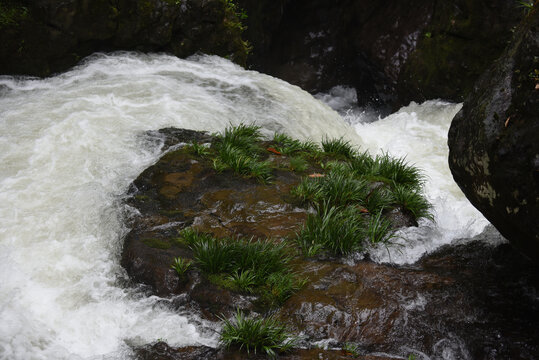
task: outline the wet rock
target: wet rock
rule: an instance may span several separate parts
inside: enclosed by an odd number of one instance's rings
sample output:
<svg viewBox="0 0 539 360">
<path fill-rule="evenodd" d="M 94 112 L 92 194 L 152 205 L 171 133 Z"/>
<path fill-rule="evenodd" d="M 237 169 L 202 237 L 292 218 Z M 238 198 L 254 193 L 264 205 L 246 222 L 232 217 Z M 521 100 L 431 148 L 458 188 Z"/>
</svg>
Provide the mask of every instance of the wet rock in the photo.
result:
<svg viewBox="0 0 539 360">
<path fill-rule="evenodd" d="M 268 359 L 267 355 L 250 353 L 249 355 L 243 352 L 205 347 L 197 347 L 193 346 L 189 347 L 177 348 L 169 347 L 165 342 L 161 342 L 136 350 L 136 354 L 138 360 L 228 360 L 255 359 Z M 278 359 L 289 360 L 310 360 L 314 359 L 329 360 L 343 360 L 352 358 L 350 354 L 340 350 L 308 349 L 298 349 L 288 353 L 279 355 Z M 364 360 L 386 360 L 399 359 L 401 358 L 379 355 L 368 355 L 364 356 L 354 356 L 353 359 Z"/>
<path fill-rule="evenodd" d="M 515 37 L 502 56 L 491 69 L 487 71 L 477 83 L 474 90 L 466 100 L 462 109 L 456 116 L 450 128 L 448 142 L 450 150 L 449 163 L 453 176 L 467 197 L 504 236 L 527 255 L 539 260 L 539 141 L 539 126 L 538 115 L 539 103 L 539 61 L 537 55 L 539 51 L 539 15 L 537 9 L 533 9 L 525 18 L 515 32 Z"/>
<path fill-rule="evenodd" d="M 336 2 L 327 0 L 269 1 L 239 0 L 249 15 L 246 35 L 254 47 L 251 62 L 254 68 L 281 78 L 311 92 L 326 91 L 336 85 L 347 85 L 356 88 L 359 105 L 372 105 L 377 107 L 406 105 L 411 100 L 420 101 L 426 99 L 440 98 L 461 101 L 471 89 L 474 81 L 501 53 L 511 35 L 511 31 L 523 14 L 515 2 L 478 0 L 472 1 L 455 0 L 443 2 L 428 0 L 416 1 L 413 7 L 402 1 L 377 2 L 348 0 Z"/>
<path fill-rule="evenodd" d="M 168 52 L 181 57 L 186 57 L 199 51 L 206 53 L 229 57 L 240 64 L 245 64 L 249 46 L 241 39 L 242 31 L 241 23 L 235 11 L 223 0 L 138 0 L 134 1 L 122 0 L 115 1 L 101 0 L 72 0 L 66 1 L 41 0 L 37 1 L 3 1 L 1 5 L 5 19 L 0 22 L 0 70 L 2 74 L 18 74 L 44 76 L 64 70 L 80 61 L 84 57 L 98 51 L 131 50 L 150 52 Z"/>
<path fill-rule="evenodd" d="M 270 185 L 262 185 L 255 180 L 233 175 L 231 171 L 219 174 L 213 168 L 211 159 L 197 156 L 182 148 L 174 150 L 174 146 L 194 141 L 201 142 L 211 141 L 211 137 L 205 133 L 178 129 L 164 129 L 145 135 L 152 141 L 162 141 L 165 147 L 171 150 L 156 163 L 141 174 L 132 185 L 133 196 L 128 202 L 141 213 L 133 219 L 133 229 L 126 237 L 122 254 L 122 264 L 133 282 L 148 285 L 158 296 L 185 295 L 181 306 L 200 312 L 204 318 L 214 320 L 221 314 L 227 316 L 233 313 L 238 306 L 246 310 L 253 309 L 252 299 L 212 284 L 195 269 L 188 271 L 184 278 L 180 278 L 171 267 L 175 257 L 192 258 L 191 250 L 184 244 L 178 242 L 178 230 L 190 226 L 204 233 L 210 233 L 217 237 L 272 238 L 278 240 L 294 233 L 305 221 L 307 210 L 288 203 L 283 200 L 293 185 L 299 183 L 301 176 L 290 171 L 275 171 L 275 181 Z"/>
<path fill-rule="evenodd" d="M 534 325 L 539 319 L 539 301 L 536 296 L 539 285 L 538 267 L 505 245 L 497 248 L 478 241 L 463 245 L 447 246 L 433 254 L 426 256 L 413 266 L 400 267 L 363 261 L 352 265 L 329 262 L 306 262 L 301 268 L 310 281 L 303 290 L 287 301 L 278 314 L 310 343 L 332 339 L 333 345 L 349 343 L 356 344 L 360 350 L 366 353 L 377 351 L 403 356 L 425 354 L 432 358 L 443 358 L 444 354 L 451 354 L 455 358 L 510 358 L 533 359 L 539 352 L 535 339 L 539 333 Z"/>
</svg>

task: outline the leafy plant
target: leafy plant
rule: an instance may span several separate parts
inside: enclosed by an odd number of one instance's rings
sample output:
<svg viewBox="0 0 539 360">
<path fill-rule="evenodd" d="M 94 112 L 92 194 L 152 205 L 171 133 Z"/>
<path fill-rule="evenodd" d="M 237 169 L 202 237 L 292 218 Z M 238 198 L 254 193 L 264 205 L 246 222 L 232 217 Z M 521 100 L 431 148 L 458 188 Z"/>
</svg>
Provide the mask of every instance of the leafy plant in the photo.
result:
<svg viewBox="0 0 539 360">
<path fill-rule="evenodd" d="M 409 211 L 413 216 L 415 220 L 420 218 L 424 218 L 434 220 L 434 218 L 431 212 L 432 205 L 428 201 L 422 194 L 413 189 L 400 185 L 395 185 L 392 190 L 392 197 L 394 202 L 398 205 L 402 207 L 405 211 Z"/>
<path fill-rule="evenodd" d="M 393 197 L 390 194 L 385 187 L 381 186 L 374 189 L 368 194 L 362 204 L 367 209 L 369 213 L 374 214 L 381 212 L 386 208 L 388 208 L 392 206 Z"/>
<path fill-rule="evenodd" d="M 367 241 L 373 245 L 380 244 L 387 244 L 395 237 L 395 233 L 391 228 L 391 224 L 386 218 L 382 217 L 382 212 L 380 211 L 379 213 L 372 217 L 369 222 L 365 233 Z"/>
<path fill-rule="evenodd" d="M 248 318 L 243 313 L 238 310 L 233 320 L 226 319 L 222 319 L 224 323 L 220 335 L 220 342 L 227 347 L 236 347 L 249 353 L 252 351 L 255 353 L 264 351 L 269 356 L 273 358 L 276 357 L 278 352 L 282 352 L 290 350 L 295 345 L 295 339 L 292 339 L 286 328 L 273 317 L 261 318 Z"/>
<path fill-rule="evenodd" d="M 313 142 L 309 140 L 303 142 L 297 139 L 293 139 L 287 135 L 280 133 L 276 133 L 274 136 L 273 141 L 277 150 L 283 154 L 290 155 L 302 152 L 309 155 L 314 156 L 320 152 L 319 146 Z"/>
<path fill-rule="evenodd" d="M 217 140 L 215 146 L 218 152 L 218 157 L 214 160 L 213 165 L 217 172 L 221 172 L 228 168 L 241 175 L 253 177 L 264 183 L 269 182 L 272 177 L 272 170 L 270 162 L 257 161 L 261 148 L 258 143 L 262 138 L 259 127 L 254 125 L 249 125 L 241 124 L 235 127 L 227 127 L 223 133 L 217 136 Z"/>
<path fill-rule="evenodd" d="M 304 158 L 300 157 L 291 157 L 289 160 L 291 170 L 295 171 L 302 172 L 308 169 L 309 165 L 307 161 Z"/>
<path fill-rule="evenodd" d="M 184 276 L 187 271 L 191 266 L 191 261 L 186 260 L 180 257 L 176 257 L 178 258 L 175 258 L 173 264 L 170 266 L 176 271 L 180 278 L 184 277 Z"/>
<path fill-rule="evenodd" d="M 305 286 L 307 279 L 299 279 L 294 273 L 288 272 L 274 272 L 267 279 L 267 285 L 263 296 L 268 303 L 272 306 L 277 305 L 277 306 L 281 305 L 295 293 Z"/>
<path fill-rule="evenodd" d="M 251 293 L 253 292 L 253 289 L 256 284 L 256 275 L 250 270 L 246 270 L 242 271 L 238 270 L 233 274 L 228 277 L 228 278 L 233 285 L 234 286 L 241 291 Z"/>
<path fill-rule="evenodd" d="M 308 243 L 309 248 L 316 249 L 317 246 L 321 246 L 326 249 L 337 255 L 347 254 L 353 251 L 361 249 L 364 231 L 363 230 L 361 215 L 357 209 L 353 207 L 347 207 L 343 209 L 325 204 L 318 209 L 318 213 L 309 215 L 303 227 L 297 235 L 296 242 L 301 247 L 306 248 Z"/>
<path fill-rule="evenodd" d="M 322 140 L 322 148 L 325 153 L 336 155 L 340 155 L 347 159 L 353 159 L 357 153 L 357 152 L 352 146 L 349 141 L 347 141 L 342 138 L 334 139 L 330 139 L 326 138 Z"/>
<path fill-rule="evenodd" d="M 357 357 L 361 355 L 359 345 L 352 343 L 350 343 L 348 342 L 344 344 L 343 349 L 345 351 L 351 354 L 352 356 Z"/>
<path fill-rule="evenodd" d="M 367 172 L 368 175 L 375 176 L 381 176 L 395 183 L 412 188 L 419 189 L 421 188 L 424 182 L 424 176 L 420 170 L 414 166 L 409 165 L 404 158 L 393 158 L 387 154 L 377 155 Z"/>
<path fill-rule="evenodd" d="M 208 148 L 204 144 L 200 144 L 194 141 L 189 145 L 189 149 L 195 154 L 201 156 L 206 156 L 210 154 L 210 152 Z"/>
</svg>

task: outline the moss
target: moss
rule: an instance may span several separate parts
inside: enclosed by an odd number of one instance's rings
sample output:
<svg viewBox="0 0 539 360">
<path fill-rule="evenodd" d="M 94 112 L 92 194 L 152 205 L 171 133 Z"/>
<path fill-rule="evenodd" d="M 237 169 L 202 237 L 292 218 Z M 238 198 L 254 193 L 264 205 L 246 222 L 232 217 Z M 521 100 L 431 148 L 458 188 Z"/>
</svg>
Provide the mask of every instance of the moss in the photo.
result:
<svg viewBox="0 0 539 360">
<path fill-rule="evenodd" d="M 146 239 L 143 239 L 142 242 L 146 245 L 152 248 L 162 249 L 164 250 L 169 249 L 172 245 L 168 242 L 160 239 L 154 238 L 150 238 Z"/>
<path fill-rule="evenodd" d="M 19 23 L 27 18 L 29 13 L 27 8 L 19 4 L 5 3 L 0 3 L 0 28 L 11 26 L 17 26 L 21 24 Z"/>
<path fill-rule="evenodd" d="M 135 199 L 139 201 L 144 201 L 142 202 L 150 200 L 150 197 L 146 195 L 140 194 L 136 195 L 135 194 Z"/>
</svg>

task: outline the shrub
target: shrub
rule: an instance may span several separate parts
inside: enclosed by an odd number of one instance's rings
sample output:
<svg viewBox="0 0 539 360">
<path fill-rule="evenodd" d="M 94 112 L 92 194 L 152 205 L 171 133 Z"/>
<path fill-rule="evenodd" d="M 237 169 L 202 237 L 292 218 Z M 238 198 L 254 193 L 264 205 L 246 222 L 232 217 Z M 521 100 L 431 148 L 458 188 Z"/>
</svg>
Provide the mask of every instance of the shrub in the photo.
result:
<svg viewBox="0 0 539 360">
<path fill-rule="evenodd" d="M 294 346 L 295 340 L 290 340 L 290 335 L 287 331 L 284 325 L 280 324 L 275 318 L 271 317 L 254 319 L 246 317 L 243 313 L 238 310 L 233 320 L 223 319 L 224 323 L 220 335 L 220 340 L 222 344 L 228 348 L 234 346 L 249 353 L 252 351 L 255 353 L 263 351 L 267 353 L 272 358 L 277 356 L 277 352 L 287 351 Z"/>
<path fill-rule="evenodd" d="M 256 284 L 256 275 L 250 270 L 246 270 L 242 271 L 238 270 L 236 272 L 228 277 L 228 279 L 232 284 L 234 286 L 239 290 L 245 292 L 252 293 Z"/>
</svg>

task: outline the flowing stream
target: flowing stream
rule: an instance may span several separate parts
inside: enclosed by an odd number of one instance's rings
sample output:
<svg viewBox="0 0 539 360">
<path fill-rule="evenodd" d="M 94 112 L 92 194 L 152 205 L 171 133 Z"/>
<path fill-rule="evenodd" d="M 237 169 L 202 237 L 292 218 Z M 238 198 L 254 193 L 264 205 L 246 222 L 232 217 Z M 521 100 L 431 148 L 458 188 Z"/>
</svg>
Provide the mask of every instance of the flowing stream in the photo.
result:
<svg viewBox="0 0 539 360">
<path fill-rule="evenodd" d="M 383 150 L 401 156 L 423 168 L 428 178 L 426 192 L 435 207 L 436 222 L 423 221 L 418 229 L 404 229 L 402 248 L 389 256 L 385 250 L 375 253 L 375 259 L 400 263 L 414 262 L 424 253 L 460 238 L 469 238 L 481 232 L 487 222 L 466 200 L 452 179 L 447 166 L 446 134 L 451 120 L 461 105 L 431 101 L 420 105 L 412 104 L 396 113 L 375 122 L 357 109 L 346 111 L 349 92 L 319 96 L 342 112 L 342 116 L 300 89 L 272 77 L 243 69 L 222 58 L 201 55 L 184 61 L 171 56 L 118 53 L 111 55 L 95 55 L 67 73 L 46 79 L 20 79 L 0 77 L 0 273 L 0 359 L 56 359 L 129 358 L 131 346 L 145 344 L 163 338 L 172 346 L 196 344 L 215 345 L 217 340 L 211 326 L 190 314 L 177 314 L 162 305 L 163 299 L 142 296 L 139 291 L 123 286 L 125 274 L 119 263 L 122 239 L 127 230 L 123 222 L 122 196 L 139 173 L 159 158 L 162 144 L 146 142 L 141 134 L 145 131 L 171 126 L 216 132 L 231 124 L 255 122 L 268 136 L 279 130 L 301 138 L 344 137 L 373 153 Z"/>
</svg>

